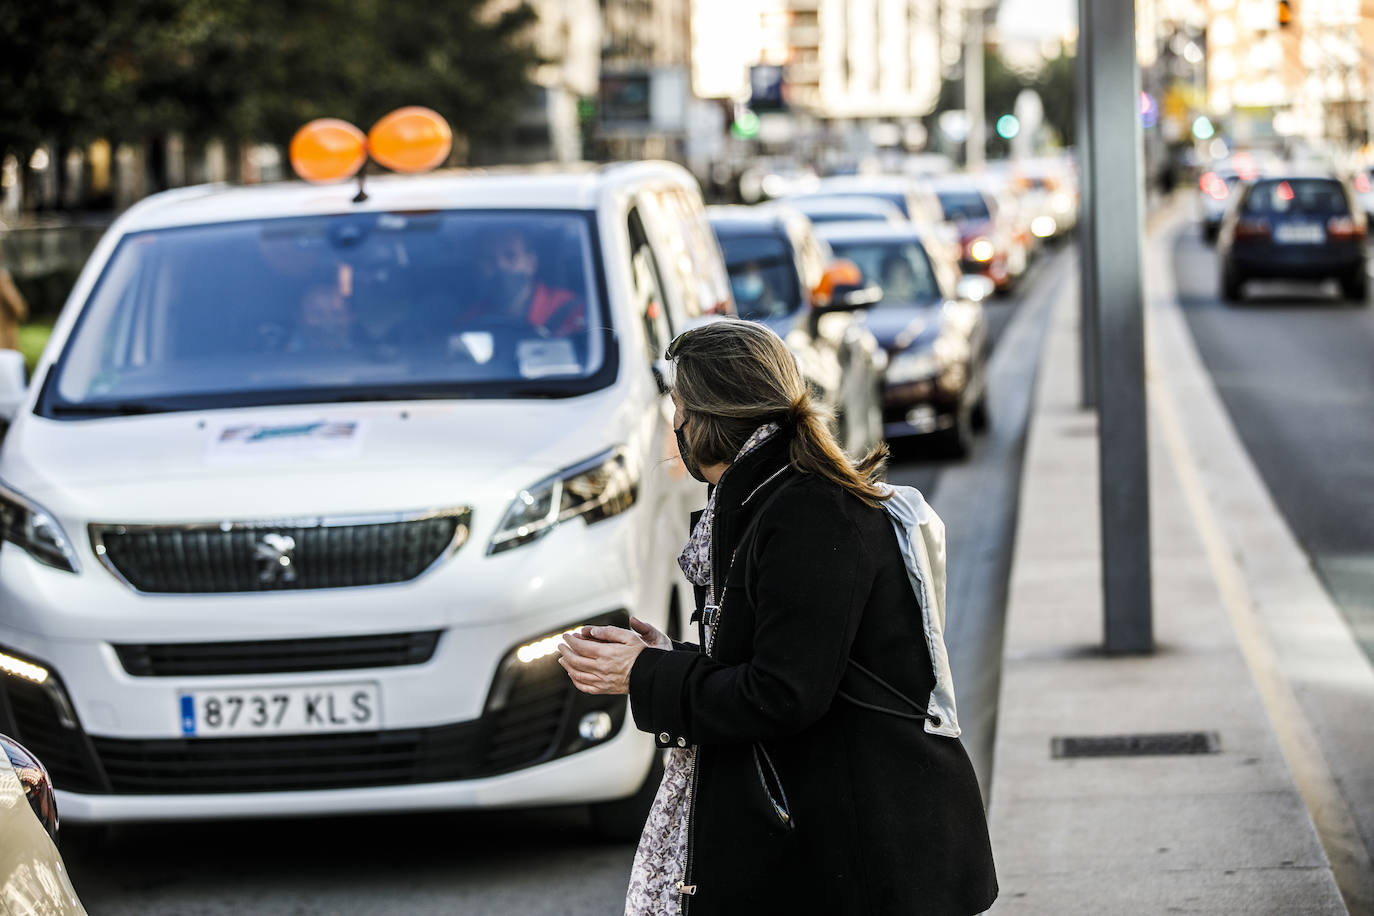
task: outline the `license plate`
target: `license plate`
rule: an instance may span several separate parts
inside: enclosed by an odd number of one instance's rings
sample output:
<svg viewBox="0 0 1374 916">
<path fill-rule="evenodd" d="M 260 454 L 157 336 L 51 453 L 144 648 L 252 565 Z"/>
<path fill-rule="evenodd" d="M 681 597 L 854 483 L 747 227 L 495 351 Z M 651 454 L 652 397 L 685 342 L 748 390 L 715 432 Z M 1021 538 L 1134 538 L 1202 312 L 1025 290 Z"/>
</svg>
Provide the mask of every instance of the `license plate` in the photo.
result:
<svg viewBox="0 0 1374 916">
<path fill-rule="evenodd" d="M 1280 244 L 1320 244 L 1326 241 L 1325 229 L 1322 225 L 1297 223 L 1298 224 L 1280 224 L 1275 228 L 1274 237 L 1276 242 Z"/>
<path fill-rule="evenodd" d="M 359 731 L 380 728 L 380 699 L 378 686 L 373 682 L 325 686 L 212 690 L 185 692 L 178 696 L 182 735 L 192 737 L 205 737 Z"/>
</svg>

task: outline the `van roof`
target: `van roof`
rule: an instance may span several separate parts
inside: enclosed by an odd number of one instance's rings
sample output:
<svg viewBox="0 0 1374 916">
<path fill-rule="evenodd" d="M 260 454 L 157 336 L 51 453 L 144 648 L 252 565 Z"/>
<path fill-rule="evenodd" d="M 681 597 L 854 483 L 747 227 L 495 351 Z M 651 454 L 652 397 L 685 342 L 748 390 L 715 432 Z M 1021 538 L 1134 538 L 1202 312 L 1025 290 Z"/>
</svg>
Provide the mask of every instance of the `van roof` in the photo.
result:
<svg viewBox="0 0 1374 916">
<path fill-rule="evenodd" d="M 447 170 L 420 175 L 369 175 L 366 180 L 367 200 L 354 203 L 358 183 L 351 181 L 322 185 L 294 181 L 248 186 L 217 184 L 182 188 L 150 196 L 128 210 L 120 220 L 125 231 L 254 219 L 346 213 L 446 209 L 594 209 L 606 194 L 629 190 L 646 183 L 697 187 L 689 172 L 673 163 L 648 161 L 604 165 L 580 164 L 539 167 Z"/>
</svg>

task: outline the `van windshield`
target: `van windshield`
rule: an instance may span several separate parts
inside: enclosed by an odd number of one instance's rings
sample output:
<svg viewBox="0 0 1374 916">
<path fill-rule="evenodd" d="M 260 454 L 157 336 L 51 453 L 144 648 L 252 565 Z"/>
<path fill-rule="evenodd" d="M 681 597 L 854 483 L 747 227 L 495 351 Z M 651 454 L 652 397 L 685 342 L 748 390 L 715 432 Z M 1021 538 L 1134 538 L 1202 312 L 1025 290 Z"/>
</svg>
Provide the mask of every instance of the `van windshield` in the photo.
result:
<svg viewBox="0 0 1374 916">
<path fill-rule="evenodd" d="M 605 387 L 615 376 L 615 355 L 595 265 L 591 215 L 579 211 L 471 211 L 364 213 L 176 227 L 125 236 L 103 272 L 55 368 L 40 411 L 53 417 L 294 403 L 465 397 L 561 397 Z"/>
</svg>

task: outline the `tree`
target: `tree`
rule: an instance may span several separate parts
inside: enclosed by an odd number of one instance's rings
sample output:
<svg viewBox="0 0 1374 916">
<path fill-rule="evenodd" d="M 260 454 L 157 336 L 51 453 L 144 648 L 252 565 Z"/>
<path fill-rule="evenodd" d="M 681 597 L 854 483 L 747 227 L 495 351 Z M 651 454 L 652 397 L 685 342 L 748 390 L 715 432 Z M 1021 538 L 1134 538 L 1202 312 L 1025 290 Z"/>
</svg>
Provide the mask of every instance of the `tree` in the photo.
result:
<svg viewBox="0 0 1374 916">
<path fill-rule="evenodd" d="M 1029 73 L 1009 67 L 997 53 L 985 54 L 984 73 L 984 109 L 989 129 L 987 133 L 990 152 L 996 155 L 1005 155 L 1008 145 L 990 129 L 1000 116 L 1013 112 L 1016 98 L 1023 89 L 1034 89 L 1042 98 L 1046 125 L 1051 128 L 1064 145 L 1072 145 L 1076 135 L 1076 74 L 1073 57 L 1065 55 L 1049 60 L 1038 73 Z M 944 81 L 936 111 L 964 108 L 963 82 L 960 78 Z"/>
<path fill-rule="evenodd" d="M 195 138 L 222 136 L 285 143 L 302 122 L 321 115 L 343 117 L 365 129 L 386 111 L 408 104 L 428 105 L 446 116 L 458 132 L 478 137 L 496 131 L 530 92 L 530 72 L 537 59 L 528 35 L 536 14 L 526 2 L 489 13 L 486 0 L 452 0 L 436 5 L 413 0 L 296 0 L 288 5 L 247 0 L 49 0 L 0 0 L 0 139 L 0 153 L 24 156 L 40 142 L 83 143 L 101 135 L 117 141 L 143 139 L 177 131 Z"/>
</svg>

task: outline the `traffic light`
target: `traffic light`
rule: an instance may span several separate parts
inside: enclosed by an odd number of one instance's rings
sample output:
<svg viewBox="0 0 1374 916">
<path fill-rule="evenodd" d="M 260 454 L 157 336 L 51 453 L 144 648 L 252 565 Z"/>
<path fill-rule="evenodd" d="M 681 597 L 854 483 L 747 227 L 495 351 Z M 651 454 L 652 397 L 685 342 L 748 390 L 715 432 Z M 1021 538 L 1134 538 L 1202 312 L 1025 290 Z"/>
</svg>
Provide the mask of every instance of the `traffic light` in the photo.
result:
<svg viewBox="0 0 1374 916">
<path fill-rule="evenodd" d="M 1289 26 L 1292 20 L 1293 13 L 1290 0 L 1278 0 L 1277 19 L 1280 28 L 1285 28 Z"/>
</svg>

